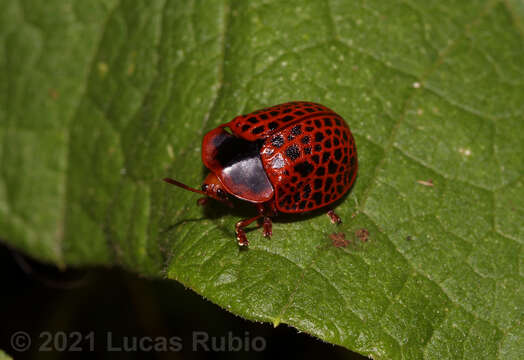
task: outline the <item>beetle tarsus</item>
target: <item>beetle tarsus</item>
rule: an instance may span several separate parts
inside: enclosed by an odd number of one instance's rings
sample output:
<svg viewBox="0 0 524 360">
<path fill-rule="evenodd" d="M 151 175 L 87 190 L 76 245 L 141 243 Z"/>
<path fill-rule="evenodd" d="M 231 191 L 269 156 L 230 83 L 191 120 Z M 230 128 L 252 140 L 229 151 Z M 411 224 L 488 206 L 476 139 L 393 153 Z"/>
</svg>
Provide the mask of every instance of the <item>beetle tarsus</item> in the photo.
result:
<svg viewBox="0 0 524 360">
<path fill-rule="evenodd" d="M 329 210 L 327 213 L 330 219 L 333 224 L 337 224 L 337 225 L 341 223 L 341 218 L 333 211 L 335 210 Z"/>
<path fill-rule="evenodd" d="M 236 236 L 238 244 L 241 247 L 247 247 L 249 243 L 248 242 L 245 232 L 242 228 L 237 228 L 236 231 Z"/>
</svg>

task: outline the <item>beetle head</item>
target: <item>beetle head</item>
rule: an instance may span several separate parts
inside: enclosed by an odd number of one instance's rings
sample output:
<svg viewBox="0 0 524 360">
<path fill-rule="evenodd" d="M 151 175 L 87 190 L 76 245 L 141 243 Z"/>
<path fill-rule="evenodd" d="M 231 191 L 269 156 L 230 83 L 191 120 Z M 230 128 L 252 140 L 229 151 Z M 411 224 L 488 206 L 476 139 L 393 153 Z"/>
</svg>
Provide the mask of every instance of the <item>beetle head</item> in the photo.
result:
<svg viewBox="0 0 524 360">
<path fill-rule="evenodd" d="M 214 173 L 209 173 L 202 185 L 202 190 L 198 190 L 194 188 L 188 186 L 182 183 L 170 178 L 165 178 L 162 180 L 171 184 L 182 188 L 186 190 L 201 194 L 207 197 L 199 199 L 198 204 L 205 204 L 209 198 L 212 198 L 219 201 L 224 203 L 230 207 L 233 207 L 232 203 L 230 200 L 227 192 L 224 188 L 220 181 Z"/>
</svg>

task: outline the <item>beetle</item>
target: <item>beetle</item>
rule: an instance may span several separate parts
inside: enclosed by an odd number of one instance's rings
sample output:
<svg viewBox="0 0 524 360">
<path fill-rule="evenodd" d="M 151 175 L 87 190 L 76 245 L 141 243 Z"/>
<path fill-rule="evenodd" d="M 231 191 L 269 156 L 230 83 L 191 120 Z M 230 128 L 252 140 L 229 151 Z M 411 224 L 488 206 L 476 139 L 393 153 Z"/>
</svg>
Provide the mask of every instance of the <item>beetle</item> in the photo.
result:
<svg viewBox="0 0 524 360">
<path fill-rule="evenodd" d="M 198 204 L 203 205 L 211 198 L 232 206 L 229 196 L 252 203 L 257 207 L 258 215 L 237 222 L 235 226 L 236 238 L 240 246 L 248 246 L 248 241 L 244 229 L 254 221 L 262 220 L 263 235 L 269 238 L 272 234 L 272 218 L 279 213 L 300 213 L 328 207 L 348 192 L 356 178 L 358 166 L 356 147 L 352 133 L 343 118 L 327 107 L 316 103 L 304 101 L 295 101 L 281 104 L 255 111 L 246 115 L 237 116 L 229 122 L 221 125 L 205 134 L 202 143 L 202 160 L 209 172 L 200 191 L 170 178 L 163 178 L 166 182 L 206 196 L 198 200 Z M 339 224 L 341 220 L 330 207 L 327 213 L 333 223 Z"/>
</svg>

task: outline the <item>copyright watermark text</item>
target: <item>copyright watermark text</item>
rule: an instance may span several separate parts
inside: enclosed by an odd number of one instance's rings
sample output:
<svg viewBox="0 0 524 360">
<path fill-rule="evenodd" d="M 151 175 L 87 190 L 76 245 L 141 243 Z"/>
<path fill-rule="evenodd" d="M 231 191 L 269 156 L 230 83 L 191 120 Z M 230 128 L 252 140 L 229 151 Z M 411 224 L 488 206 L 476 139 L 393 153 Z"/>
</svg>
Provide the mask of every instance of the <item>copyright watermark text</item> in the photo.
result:
<svg viewBox="0 0 524 360">
<path fill-rule="evenodd" d="M 11 334 L 10 343 L 13 351 L 22 352 L 35 349 L 41 352 L 91 352 L 96 351 L 119 352 L 179 352 L 185 349 L 192 351 L 217 352 L 260 352 L 265 350 L 267 345 L 266 339 L 260 336 L 253 336 L 247 331 L 240 335 L 230 332 L 222 336 L 212 336 L 204 331 L 193 331 L 190 339 L 185 341 L 179 336 L 166 337 L 162 336 L 153 337 L 149 336 L 124 336 L 116 335 L 112 332 L 107 332 L 103 334 L 96 334 L 92 331 L 86 333 L 75 331 L 68 332 L 60 331 L 52 332 L 44 331 L 36 335 L 31 335 L 24 331 L 18 331 Z"/>
</svg>

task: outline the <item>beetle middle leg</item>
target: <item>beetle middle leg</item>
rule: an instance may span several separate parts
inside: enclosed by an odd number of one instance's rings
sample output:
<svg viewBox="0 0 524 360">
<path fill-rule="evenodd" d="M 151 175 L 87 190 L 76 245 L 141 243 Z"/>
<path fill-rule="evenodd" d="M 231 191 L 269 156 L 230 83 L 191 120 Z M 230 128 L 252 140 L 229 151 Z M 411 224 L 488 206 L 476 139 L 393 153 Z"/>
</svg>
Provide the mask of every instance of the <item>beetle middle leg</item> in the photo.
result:
<svg viewBox="0 0 524 360">
<path fill-rule="evenodd" d="M 257 220 L 263 216 L 262 214 L 257 215 L 257 216 L 239 221 L 236 223 L 235 228 L 236 236 L 238 243 L 238 245 L 243 247 L 248 245 L 249 244 L 246 236 L 244 228 L 246 227 L 254 221 Z"/>
</svg>

